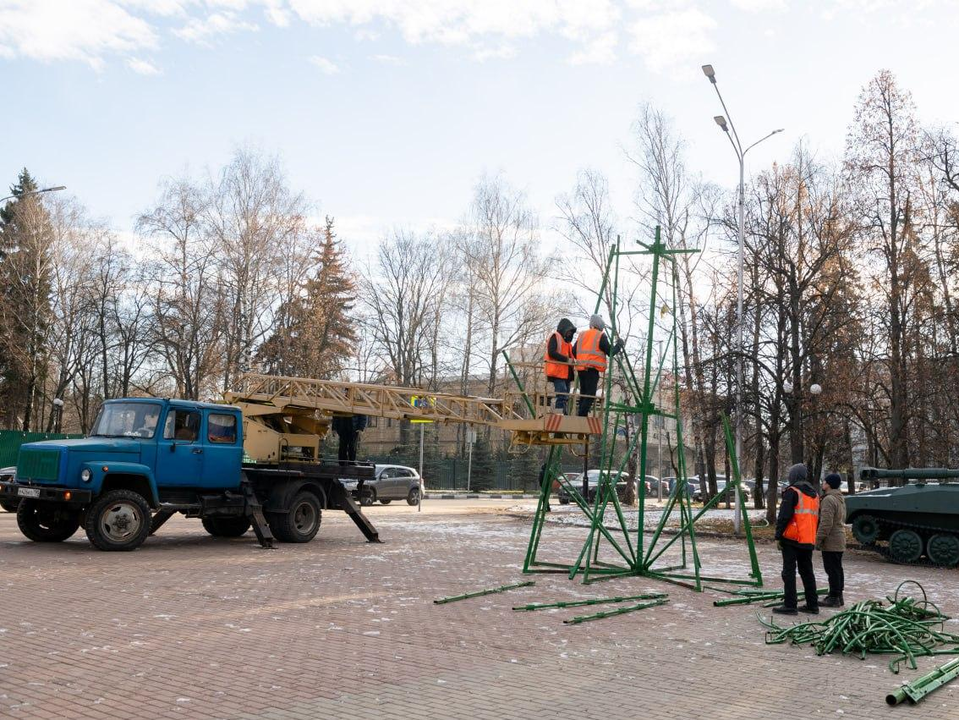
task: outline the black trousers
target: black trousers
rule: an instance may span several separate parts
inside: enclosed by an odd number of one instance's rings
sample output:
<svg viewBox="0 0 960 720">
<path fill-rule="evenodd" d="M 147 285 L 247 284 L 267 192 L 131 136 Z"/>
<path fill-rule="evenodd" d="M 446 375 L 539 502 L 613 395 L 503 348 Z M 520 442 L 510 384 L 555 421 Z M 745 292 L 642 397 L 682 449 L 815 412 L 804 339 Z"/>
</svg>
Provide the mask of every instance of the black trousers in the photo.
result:
<svg viewBox="0 0 960 720">
<path fill-rule="evenodd" d="M 806 604 L 812 608 L 818 607 L 819 603 L 812 561 L 813 549 L 802 549 L 783 541 L 782 546 L 783 569 L 781 575 L 784 586 L 784 596 L 783 605 L 789 608 L 797 608 L 797 587 L 796 578 L 798 571 L 802 581 Z"/>
<path fill-rule="evenodd" d="M 342 463 L 346 461 L 355 461 L 357 456 L 358 437 L 359 433 L 351 427 L 349 430 L 345 429 L 339 433 L 338 459 Z"/>
<path fill-rule="evenodd" d="M 828 578 L 829 588 L 829 595 L 833 597 L 842 597 L 844 585 L 844 574 L 842 564 L 842 560 L 843 552 L 822 551 L 822 558 L 823 566 Z"/>
<path fill-rule="evenodd" d="M 578 372 L 580 399 L 579 399 L 577 415 L 582 416 L 588 415 L 594 402 L 594 395 L 596 395 L 600 374 L 596 369 L 590 368 Z"/>
</svg>

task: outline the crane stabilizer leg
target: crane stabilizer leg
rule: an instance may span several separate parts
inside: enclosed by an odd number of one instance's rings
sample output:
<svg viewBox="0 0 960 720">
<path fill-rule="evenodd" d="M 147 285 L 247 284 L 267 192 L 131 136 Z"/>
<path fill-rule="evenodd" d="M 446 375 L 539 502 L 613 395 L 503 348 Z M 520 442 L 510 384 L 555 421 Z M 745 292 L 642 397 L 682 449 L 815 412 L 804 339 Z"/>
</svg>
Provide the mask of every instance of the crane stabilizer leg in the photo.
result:
<svg viewBox="0 0 960 720">
<path fill-rule="evenodd" d="M 245 501 L 247 517 L 250 519 L 261 548 L 266 549 L 276 549 L 275 539 L 271 531 L 260 504 L 249 482 L 244 481 L 242 485 Z"/>
<path fill-rule="evenodd" d="M 351 518 L 368 542 L 375 543 L 380 543 L 379 535 L 378 531 L 369 520 L 361 511 L 359 507 L 348 492 L 347 493 L 339 482 L 332 483 L 333 499 L 338 502 L 341 508 Z"/>
</svg>

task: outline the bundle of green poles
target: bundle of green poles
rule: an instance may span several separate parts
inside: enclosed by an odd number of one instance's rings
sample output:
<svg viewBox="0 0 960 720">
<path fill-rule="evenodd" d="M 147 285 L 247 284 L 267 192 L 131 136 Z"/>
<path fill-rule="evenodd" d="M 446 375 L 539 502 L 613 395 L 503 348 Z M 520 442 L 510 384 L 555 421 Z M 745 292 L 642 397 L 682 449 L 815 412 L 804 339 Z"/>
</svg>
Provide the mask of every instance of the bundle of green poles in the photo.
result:
<svg viewBox="0 0 960 720">
<path fill-rule="evenodd" d="M 887 705 L 894 706 L 899 704 L 905 700 L 909 700 L 911 704 L 916 704 L 926 696 L 938 688 L 951 682 L 957 678 L 960 667 L 960 659 L 954 659 L 913 681 L 902 686 L 886 696 Z"/>
</svg>

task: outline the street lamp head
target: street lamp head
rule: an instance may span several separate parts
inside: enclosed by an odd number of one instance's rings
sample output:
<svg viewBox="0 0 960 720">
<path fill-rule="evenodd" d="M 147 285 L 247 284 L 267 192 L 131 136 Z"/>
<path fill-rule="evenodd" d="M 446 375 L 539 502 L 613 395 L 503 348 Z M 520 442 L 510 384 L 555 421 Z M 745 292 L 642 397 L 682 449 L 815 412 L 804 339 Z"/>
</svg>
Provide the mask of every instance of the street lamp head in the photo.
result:
<svg viewBox="0 0 960 720">
<path fill-rule="evenodd" d="M 41 189 L 37 192 L 52 192 L 65 190 L 67 186 L 55 186 Z"/>
<path fill-rule="evenodd" d="M 716 79 L 715 72 L 712 65 L 707 64 L 702 66 L 702 70 L 707 78 L 709 79 L 712 84 L 716 84 Z"/>
<path fill-rule="evenodd" d="M 810 394 L 816 396 L 822 393 L 822 389 L 821 385 L 815 383 L 810 386 Z"/>
<path fill-rule="evenodd" d="M 60 408 L 64 405 L 64 401 L 60 398 L 54 398 L 52 402 L 52 403 L 56 408 Z"/>
<path fill-rule="evenodd" d="M 773 131 L 772 131 L 771 135 L 783 132 L 784 130 L 784 128 L 780 128 Z"/>
<path fill-rule="evenodd" d="M 724 132 L 728 132 L 728 128 L 726 118 L 723 116 L 715 116 L 714 119 L 717 124 Z"/>
<path fill-rule="evenodd" d="M 784 380 L 782 384 L 783 391 L 788 394 L 792 392 L 793 388 L 793 384 L 788 380 Z"/>
</svg>

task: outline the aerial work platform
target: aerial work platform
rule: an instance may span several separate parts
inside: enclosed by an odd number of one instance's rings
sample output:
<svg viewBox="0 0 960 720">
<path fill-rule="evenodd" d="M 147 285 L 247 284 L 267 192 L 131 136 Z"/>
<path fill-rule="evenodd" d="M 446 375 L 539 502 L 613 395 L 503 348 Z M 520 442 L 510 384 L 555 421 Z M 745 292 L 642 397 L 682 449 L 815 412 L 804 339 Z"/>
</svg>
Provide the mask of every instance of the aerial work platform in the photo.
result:
<svg viewBox="0 0 960 720">
<path fill-rule="evenodd" d="M 272 452 L 302 459 L 319 457 L 318 438 L 325 435 L 334 416 L 354 415 L 487 426 L 511 432 L 514 444 L 541 445 L 582 444 L 603 431 L 600 418 L 595 415 L 584 417 L 563 415 L 552 412 L 546 397 L 519 392 L 507 392 L 502 399 L 431 392 L 418 388 L 333 381 L 250 373 L 243 376 L 238 389 L 224 393 L 225 400 L 242 408 L 245 426 L 245 448 L 251 457 L 264 457 Z"/>
</svg>

